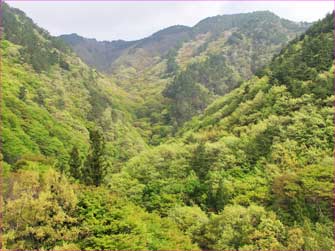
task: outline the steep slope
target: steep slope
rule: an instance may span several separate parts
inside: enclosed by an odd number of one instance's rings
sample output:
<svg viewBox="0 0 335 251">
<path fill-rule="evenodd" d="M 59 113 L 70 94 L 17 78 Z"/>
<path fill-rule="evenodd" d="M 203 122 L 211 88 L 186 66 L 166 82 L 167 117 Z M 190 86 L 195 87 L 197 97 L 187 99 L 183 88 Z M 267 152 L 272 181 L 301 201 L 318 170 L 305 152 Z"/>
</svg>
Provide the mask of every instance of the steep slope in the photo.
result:
<svg viewBox="0 0 335 251">
<path fill-rule="evenodd" d="M 280 52 L 262 72 L 212 104 L 206 109 L 204 114 L 185 124 L 174 139 L 131 159 L 123 170 L 124 175 L 130 175 L 134 181 L 144 185 L 141 204 L 150 211 L 157 211 L 164 215 L 168 211 L 196 241 L 202 249 L 215 250 L 332 250 L 334 244 L 333 227 L 333 156 L 334 72 L 333 59 L 334 40 L 333 15 L 328 15 L 325 19 L 316 23 L 304 34 L 293 41 Z M 203 211 L 212 213 L 212 217 L 198 228 L 188 222 L 185 215 L 194 213 L 199 206 Z M 182 205 L 175 211 L 175 204 Z"/>
<path fill-rule="evenodd" d="M 198 35 L 195 39 L 184 43 L 180 49 L 169 55 L 167 62 L 167 70 L 172 77 L 164 88 L 162 93 L 164 97 L 161 102 L 165 104 L 163 109 L 155 112 L 155 114 L 162 114 L 159 118 L 159 123 L 155 124 L 154 128 L 163 128 L 152 139 L 163 138 L 172 133 L 186 121 L 194 116 L 203 112 L 207 105 L 217 98 L 228 93 L 242 82 L 248 79 L 265 64 L 270 61 L 274 54 L 278 53 L 283 46 L 306 28 L 309 24 L 297 24 L 280 18 L 269 12 L 256 12 L 247 14 L 220 16 L 204 20 L 193 28 L 199 32 L 206 30 L 213 31 Z"/>
<path fill-rule="evenodd" d="M 133 117 L 130 112 L 135 108 L 135 100 L 109 79 L 89 68 L 58 39 L 51 37 L 48 33 L 37 26 L 19 10 L 10 8 L 4 3 L 3 10 L 4 38 L 2 42 L 2 68 L 3 104 L 2 125 L 3 158 L 8 163 L 13 164 L 22 159 L 40 155 L 54 159 L 64 169 L 72 146 L 77 146 L 83 153 L 87 150 L 88 138 L 88 127 L 100 127 L 104 132 L 108 141 L 108 149 L 111 159 L 117 162 L 126 159 L 147 147 L 138 131 L 132 124 Z M 126 150 L 127 145 L 132 147 L 133 152 Z"/>
<path fill-rule="evenodd" d="M 201 114 L 208 104 L 217 98 L 227 93 L 236 87 L 244 80 L 248 79 L 272 58 L 274 54 L 278 53 L 283 46 L 307 28 L 310 24 L 304 23 L 297 23 L 282 19 L 270 12 L 264 12 L 218 16 L 203 20 L 191 28 L 182 26 L 170 27 L 140 41 L 135 41 L 133 45 L 112 62 L 112 79 L 128 92 L 138 97 L 137 124 L 145 133 L 148 144 L 158 145 L 172 135 L 186 121 L 195 115 Z"/>
<path fill-rule="evenodd" d="M 180 124 L 188 120 L 193 116 L 202 112 L 206 106 L 214 100 L 217 96 L 221 96 L 229 92 L 236 87 L 243 81 L 248 79 L 259 70 L 263 66 L 270 61 L 273 56 L 278 53 L 283 46 L 307 28 L 309 24 L 303 23 L 296 23 L 280 18 L 272 13 L 267 11 L 260 11 L 246 14 L 226 15 L 209 18 L 202 21 L 193 28 L 195 32 L 202 35 L 201 39 L 196 39 L 183 44 L 182 48 L 176 53 L 175 60 L 181 69 L 172 83 L 168 86 L 163 94 L 170 99 L 170 113 L 173 120 Z"/>
<path fill-rule="evenodd" d="M 98 41 L 94 39 L 89 39 L 81 37 L 75 34 L 63 35 L 59 37 L 61 39 L 71 46 L 73 49 L 85 62 L 101 71 L 108 73 L 114 72 L 118 67 L 125 66 L 129 67 L 130 66 L 140 70 L 153 65 L 159 61 L 163 56 L 167 54 L 170 49 L 176 47 L 191 37 L 191 28 L 184 26 L 176 25 L 157 32 L 149 37 L 135 41 L 124 41 L 120 40 L 116 41 Z"/>
<path fill-rule="evenodd" d="M 129 42 L 120 40 L 116 41 L 103 41 L 101 42 L 94 39 L 88 39 L 80 36 L 76 34 L 71 34 L 67 35 L 61 35 L 59 38 L 65 41 L 77 53 L 89 66 L 94 67 L 98 70 L 104 72 L 108 71 L 110 67 L 111 62 L 114 62 L 123 52 L 137 42 L 135 41 L 131 41 Z"/>
</svg>

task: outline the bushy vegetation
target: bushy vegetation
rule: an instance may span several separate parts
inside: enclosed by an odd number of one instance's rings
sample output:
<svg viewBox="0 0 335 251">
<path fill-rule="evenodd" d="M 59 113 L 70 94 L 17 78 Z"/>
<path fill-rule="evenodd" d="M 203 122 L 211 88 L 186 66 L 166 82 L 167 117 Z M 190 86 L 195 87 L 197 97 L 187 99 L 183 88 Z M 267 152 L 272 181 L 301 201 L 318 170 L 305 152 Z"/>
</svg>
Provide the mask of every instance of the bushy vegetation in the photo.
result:
<svg viewBox="0 0 335 251">
<path fill-rule="evenodd" d="M 156 68 L 165 76 L 154 85 L 157 75 L 149 80 L 156 91 L 164 92 L 174 103 L 148 95 L 147 106 L 136 107 L 136 98 L 115 85 L 115 80 L 89 68 L 68 49 L 57 47 L 50 36 L 35 25 L 22 13 L 4 4 L 5 38 L 2 42 L 3 97 L 2 102 L 3 224 L 3 249 L 78 250 L 302 250 L 332 250 L 334 245 L 333 202 L 333 112 L 334 94 L 333 37 L 332 14 L 312 26 L 305 34 L 294 40 L 265 67 L 249 80 L 241 83 L 222 89 L 234 75 L 224 58 L 217 55 L 210 56 L 205 61 L 175 68 L 175 52 L 169 54 L 171 69 L 167 73 L 160 63 Z M 33 41 L 41 40 L 61 56 L 63 63 L 49 63 L 38 70 L 30 57 L 35 51 L 27 51 L 30 47 L 28 40 L 21 40 L 8 32 L 27 25 L 34 32 Z M 170 111 L 181 117 L 184 124 L 174 127 Z M 229 43 L 236 43 L 241 37 L 236 33 Z M 153 137 L 155 130 L 165 136 L 160 139 Z M 216 95 L 226 94 L 212 102 Z M 147 146 L 146 141 L 159 146 Z"/>
</svg>

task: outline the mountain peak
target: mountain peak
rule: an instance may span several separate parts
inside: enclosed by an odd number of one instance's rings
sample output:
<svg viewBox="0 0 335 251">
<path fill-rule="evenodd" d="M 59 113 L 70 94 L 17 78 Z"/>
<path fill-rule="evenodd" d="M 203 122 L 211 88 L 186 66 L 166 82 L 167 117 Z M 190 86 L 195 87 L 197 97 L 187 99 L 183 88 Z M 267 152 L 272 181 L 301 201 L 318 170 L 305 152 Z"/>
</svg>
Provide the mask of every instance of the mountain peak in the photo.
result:
<svg viewBox="0 0 335 251">
<path fill-rule="evenodd" d="M 74 45 L 79 43 L 89 38 L 85 38 L 81 36 L 76 33 L 70 33 L 72 34 L 67 34 L 61 35 L 58 37 L 62 39 L 71 45 Z"/>
</svg>

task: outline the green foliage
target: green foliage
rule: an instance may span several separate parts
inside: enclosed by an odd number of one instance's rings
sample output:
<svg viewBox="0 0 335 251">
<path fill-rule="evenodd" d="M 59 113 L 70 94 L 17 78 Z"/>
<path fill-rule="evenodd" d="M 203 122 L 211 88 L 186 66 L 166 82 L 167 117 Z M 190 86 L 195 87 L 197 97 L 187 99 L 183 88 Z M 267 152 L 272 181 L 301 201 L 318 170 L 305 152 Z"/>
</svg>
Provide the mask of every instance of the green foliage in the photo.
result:
<svg viewBox="0 0 335 251">
<path fill-rule="evenodd" d="M 3 225 L 5 233 L 3 237 L 4 247 L 8 249 L 51 249 L 56 245 L 60 245 L 77 241 L 79 231 L 75 214 L 77 199 L 72 186 L 68 183 L 64 177 L 52 170 L 49 170 L 41 174 L 35 171 L 26 170 L 10 174 L 5 183 L 4 194 L 4 204 Z"/>
<path fill-rule="evenodd" d="M 102 183 L 107 171 L 108 165 L 105 154 L 106 148 L 105 150 L 106 145 L 104 137 L 101 131 L 97 129 L 90 129 L 89 132 L 90 142 L 90 146 L 87 158 L 84 167 L 83 171 L 82 176 L 86 184 L 98 186 Z"/>
<path fill-rule="evenodd" d="M 133 202 L 136 204 L 141 204 L 142 200 L 143 192 L 145 185 L 140 183 L 137 179 L 135 179 L 125 172 L 121 172 L 119 173 L 115 173 L 109 177 L 107 178 L 108 182 L 107 185 L 110 192 L 119 196 L 119 197 L 128 199 L 128 200 Z"/>
<path fill-rule="evenodd" d="M 175 78 L 173 82 L 164 90 L 163 95 L 171 99 L 171 116 L 179 123 L 185 122 L 195 115 L 203 111 L 211 101 L 214 95 L 223 95 L 227 93 L 238 85 L 241 78 L 238 73 L 237 73 L 227 64 L 225 56 L 214 54 L 210 56 L 203 62 L 189 64 L 185 71 L 180 72 Z"/>
<path fill-rule="evenodd" d="M 52 37 L 45 31 L 35 25 L 32 20 L 26 17 L 24 13 L 17 9 L 12 9 L 6 4 L 4 4 L 2 9 L 3 13 L 3 23 L 5 28 L 4 33 L 5 39 L 6 39 L 16 44 L 24 46 L 20 49 L 20 53 L 24 59 L 28 61 L 33 67 L 37 72 L 48 70 L 53 65 L 59 62 L 59 52 L 53 48 L 56 48 L 66 52 L 66 46 L 62 42 L 57 39 Z"/>
<path fill-rule="evenodd" d="M 210 97 L 208 91 L 202 86 L 194 81 L 191 75 L 186 72 L 182 72 L 177 76 L 172 84 L 164 91 L 163 95 L 168 98 L 172 99 L 171 106 L 171 112 L 177 123 L 181 123 L 189 119 L 193 116 L 200 113 L 207 105 L 210 101 Z"/>
<path fill-rule="evenodd" d="M 81 238 L 81 248 L 85 250 L 91 250 L 95 249 L 104 250 L 167 250 L 171 249 L 190 250 L 197 250 L 196 245 L 193 245 L 188 237 L 181 232 L 171 220 L 167 219 L 162 219 L 154 214 L 148 214 L 141 208 L 130 203 L 111 196 L 105 189 L 99 189 L 82 191 L 79 201 L 79 213 L 83 230 Z"/>
<path fill-rule="evenodd" d="M 238 15 L 234 17 L 220 16 L 197 24 L 193 38 L 168 55 L 166 62 L 145 54 L 149 41 L 142 41 L 143 51 L 133 48 L 129 51 L 129 57 L 120 59 L 120 65 L 131 60 L 131 55 L 142 55 L 141 60 L 154 58 L 144 65 L 155 65 L 141 71 L 121 65 L 113 77 L 105 76 L 82 63 L 72 52 L 37 26 L 21 12 L 4 5 L 5 38 L 2 42 L 3 95 L 2 104 L 2 154 L 4 182 L 3 205 L 3 231 L 4 249 L 75 250 L 195 250 L 200 249 L 225 250 L 331 250 L 334 245 L 333 226 L 333 101 L 333 28 L 330 16 L 311 27 L 305 35 L 294 40 L 255 77 L 242 83 L 238 81 L 249 77 L 261 65 L 292 35 L 290 31 L 298 32 L 304 29 L 266 12 Z M 176 44 L 174 34 L 185 34 L 185 42 L 189 34 L 186 27 L 176 27 L 154 34 L 152 42 L 155 46 L 164 37 Z M 121 89 L 115 82 L 130 90 L 130 94 Z M 210 26 L 213 34 L 202 34 Z M 167 51 L 167 45 L 163 43 L 157 47 Z M 218 95 L 225 95 L 207 106 Z M 148 147 L 145 142 L 158 146 Z M 194 61 L 187 61 L 190 54 Z"/>
<path fill-rule="evenodd" d="M 90 100 L 91 92 L 96 93 L 96 100 L 103 93 L 104 97 L 108 95 L 108 109 L 104 105 L 93 119 L 95 124 L 99 124 L 103 129 L 108 141 L 113 143 L 108 143 L 108 157 L 113 159 L 115 163 L 128 159 L 146 147 L 144 140 L 140 136 L 138 129 L 134 128 L 132 124 L 132 119 L 128 112 L 129 106 L 123 104 L 124 92 L 102 78 L 97 76 L 92 79 L 92 74 L 85 66 L 77 62 L 73 54 L 66 56 L 71 63 L 71 70 L 65 72 L 58 67 L 53 68 L 53 72 L 37 74 L 29 65 L 22 65 L 15 62 L 17 55 L 17 46 L 7 41 L 1 41 L 7 44 L 7 49 L 3 51 L 2 63 L 3 73 L 2 77 L 3 93 L 2 105 L 3 109 L 3 130 L 4 158 L 7 163 L 14 163 L 24 155 L 30 153 L 41 154 L 61 160 L 59 165 L 63 165 L 62 169 L 66 170 L 70 151 L 75 144 L 82 153 L 87 152 L 88 133 L 86 128 L 90 126 L 91 122 L 87 120 L 90 116 L 93 100 Z M 125 150 L 127 144 L 132 146 L 132 151 Z M 89 88 L 85 86 L 90 78 L 92 84 Z M 95 92 L 96 87 L 101 90 Z M 74 59 L 69 60 L 72 56 Z M 109 100 L 113 99 L 113 103 Z"/>
<path fill-rule="evenodd" d="M 169 218 L 171 218 L 179 227 L 182 231 L 191 237 L 193 237 L 203 224 L 205 224 L 208 222 L 208 218 L 206 214 L 199 207 L 195 206 L 190 207 L 188 206 L 182 206 L 171 209 L 169 213 Z"/>
<path fill-rule="evenodd" d="M 206 153 L 206 148 L 204 143 L 202 141 L 196 148 L 191 159 L 191 161 L 190 165 L 193 169 L 197 175 L 200 180 L 204 180 L 205 177 L 209 170 L 211 164 L 207 154 Z"/>
<path fill-rule="evenodd" d="M 302 222 L 306 216 L 314 221 L 319 221 L 325 217 L 332 218 L 333 207 L 332 203 L 333 197 L 332 190 L 333 192 L 333 183 L 332 162 L 328 163 L 322 163 L 318 165 L 307 166 L 295 173 L 289 172 L 274 178 L 273 188 L 275 203 L 279 208 L 281 213 L 288 219 Z"/>
<path fill-rule="evenodd" d="M 125 200 L 112 195 L 109 191 L 103 188 L 80 188 L 79 190 L 68 182 L 66 178 L 49 168 L 49 169 L 42 173 L 30 170 L 22 170 L 16 173 L 12 173 L 5 178 L 4 197 L 5 206 L 4 221 L 3 221 L 5 233 L 3 237 L 5 248 L 18 249 L 49 249 L 56 250 L 60 248 L 67 250 L 78 248 L 85 250 L 99 249 L 104 250 L 121 250 L 125 249 L 140 250 L 146 249 L 151 250 L 166 250 L 176 248 L 183 250 L 198 250 L 197 246 L 191 242 L 190 237 L 182 233 L 171 219 L 161 218 L 155 214 L 149 214 L 139 207 Z"/>
<path fill-rule="evenodd" d="M 198 237 L 203 249 L 216 250 L 235 250 L 239 249 L 244 250 L 283 250 L 283 244 L 282 244 L 286 237 L 285 229 L 282 223 L 278 220 L 273 212 L 267 212 L 264 208 L 257 206 L 251 206 L 247 208 L 231 205 L 226 207 L 219 215 L 212 217 L 208 223 L 204 225 L 199 234 Z"/>
<path fill-rule="evenodd" d="M 79 180 L 80 179 L 82 178 L 82 161 L 78 148 L 75 146 L 74 146 L 70 154 L 69 165 L 69 172 L 72 177 Z"/>
<path fill-rule="evenodd" d="M 304 81 L 309 80 L 315 82 L 318 75 L 317 73 L 321 71 L 327 71 L 331 66 L 333 62 L 333 52 L 334 48 L 332 28 L 330 24 L 334 16 L 329 14 L 323 21 L 314 25 L 301 37 L 300 41 L 293 42 L 286 48 L 280 54 L 271 64 L 272 76 L 272 81 L 275 83 L 285 84 L 294 95 L 301 95 L 301 89 L 303 88 L 300 81 Z M 333 93 L 333 86 L 323 87 L 323 91 L 327 92 L 324 97 Z"/>
<path fill-rule="evenodd" d="M 177 53 L 176 50 L 172 50 L 168 53 L 167 58 L 167 65 L 166 72 L 167 74 L 176 73 L 179 68 L 179 67 L 176 61 L 176 57 L 175 59 Z"/>
<path fill-rule="evenodd" d="M 332 168 L 333 132 L 333 67 L 328 62 L 324 68 L 308 63 L 313 75 L 305 76 L 290 72 L 286 73 L 286 69 L 280 69 L 282 76 L 287 76 L 292 79 L 283 82 L 275 72 L 279 72 L 277 61 L 286 66 L 294 57 L 298 66 L 303 59 L 299 56 L 302 51 L 311 50 L 316 56 L 321 49 L 312 51 L 314 37 L 332 37 L 332 32 L 328 33 L 314 33 L 313 38 L 305 36 L 288 46 L 296 49 L 275 57 L 272 65 L 265 69 L 262 78 L 255 77 L 216 101 L 206 109 L 203 115 L 194 118 L 185 124 L 177 133 L 178 137 L 152 150 L 147 151 L 130 161 L 125 171 L 144 185 L 144 205 L 151 210 L 158 210 L 163 216 L 167 208 L 173 210 L 173 205 L 162 201 L 170 196 L 177 198 L 174 203 L 189 205 L 197 205 L 204 211 L 213 213 L 213 219 L 196 231 L 187 232 L 205 249 L 263 250 L 304 249 L 319 250 L 322 246 L 322 238 L 319 234 L 327 229 L 332 218 L 332 202 L 333 176 Z M 178 84 L 172 89 L 175 80 L 165 91 L 170 97 L 177 98 L 183 91 Z M 182 156 L 168 154 L 162 150 L 174 147 L 174 152 L 184 152 Z M 330 250 L 333 241 L 329 234 L 323 248 Z M 171 217 L 179 217 L 175 220 L 186 231 L 182 218 L 171 212 Z M 184 85 L 192 91 L 191 80 Z M 191 79 L 186 75 L 183 80 Z M 245 218 L 236 214 L 247 215 Z M 246 219 L 237 222 L 239 218 Z M 170 176 L 165 176 L 166 171 Z M 182 188 L 176 189 L 182 184 Z"/>
</svg>

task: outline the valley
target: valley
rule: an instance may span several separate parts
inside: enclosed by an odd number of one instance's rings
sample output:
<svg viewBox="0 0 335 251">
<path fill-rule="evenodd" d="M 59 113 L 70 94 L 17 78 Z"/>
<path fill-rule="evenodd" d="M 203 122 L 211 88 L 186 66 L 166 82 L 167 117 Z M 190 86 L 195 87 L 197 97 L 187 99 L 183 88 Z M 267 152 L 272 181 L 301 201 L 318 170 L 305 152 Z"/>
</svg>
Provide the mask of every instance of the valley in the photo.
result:
<svg viewBox="0 0 335 251">
<path fill-rule="evenodd" d="M 169 27 L 137 41 L 99 41 L 82 37 L 76 34 L 53 36 L 37 25 L 23 12 L 2 2 L 3 23 L 4 33 L 1 41 L 2 87 L 2 124 L 1 137 L 3 218 L 2 223 L 2 248 L 22 250 L 332 250 L 334 245 L 333 223 L 334 155 L 334 32 L 333 13 L 314 23 L 299 23 L 283 19 L 268 11 L 264 11 L 209 17 L 190 27 L 180 25 Z"/>
</svg>

